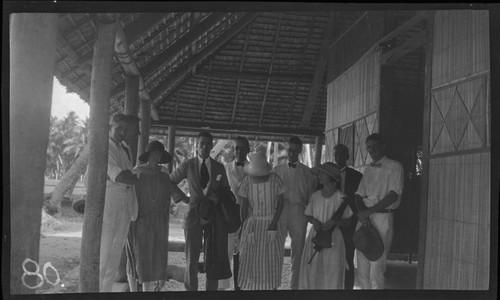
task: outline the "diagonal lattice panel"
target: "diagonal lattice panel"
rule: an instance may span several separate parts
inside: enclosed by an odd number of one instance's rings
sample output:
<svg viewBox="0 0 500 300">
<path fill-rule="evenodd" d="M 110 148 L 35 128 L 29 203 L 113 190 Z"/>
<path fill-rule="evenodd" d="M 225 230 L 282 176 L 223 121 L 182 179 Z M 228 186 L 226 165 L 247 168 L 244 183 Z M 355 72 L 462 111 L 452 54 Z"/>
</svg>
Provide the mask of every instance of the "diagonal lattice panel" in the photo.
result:
<svg viewBox="0 0 500 300">
<path fill-rule="evenodd" d="M 486 119 L 486 80 L 484 77 L 479 79 L 475 83 L 480 85 L 476 88 L 475 100 L 474 105 L 470 111 L 470 115 L 471 121 L 476 129 L 482 141 L 485 142 L 486 140 L 486 126 L 487 128 Z"/>
<path fill-rule="evenodd" d="M 467 125 L 469 118 L 467 109 L 466 109 L 461 96 L 456 88 L 449 111 L 445 119 L 445 125 L 448 130 L 453 143 L 456 149 L 460 143 Z"/>
</svg>

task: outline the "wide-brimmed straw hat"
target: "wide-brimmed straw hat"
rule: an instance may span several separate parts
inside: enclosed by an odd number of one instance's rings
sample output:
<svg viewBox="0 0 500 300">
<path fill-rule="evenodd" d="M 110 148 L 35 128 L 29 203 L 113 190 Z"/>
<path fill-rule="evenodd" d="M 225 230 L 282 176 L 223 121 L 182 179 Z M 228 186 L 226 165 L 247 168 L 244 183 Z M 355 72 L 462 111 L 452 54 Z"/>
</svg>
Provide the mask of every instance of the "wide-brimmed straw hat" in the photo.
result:
<svg viewBox="0 0 500 300">
<path fill-rule="evenodd" d="M 172 158 L 170 154 L 166 151 L 164 146 L 161 142 L 157 141 L 151 141 L 146 147 L 146 151 L 142 154 L 139 157 L 139 161 L 143 163 L 145 163 L 148 161 L 149 155 L 151 152 L 158 151 L 162 153 L 161 159 L 160 159 L 159 163 L 161 164 L 165 164 L 170 162 Z"/>
<path fill-rule="evenodd" d="M 266 155 L 262 152 L 257 152 L 255 153 L 250 155 L 249 158 L 249 163 L 245 164 L 244 168 L 244 172 L 249 175 L 256 176 L 264 176 L 269 174 L 272 168 L 272 166 L 267 162 Z"/>
<path fill-rule="evenodd" d="M 334 178 L 335 181 L 340 182 L 341 180 L 340 172 L 342 171 L 340 169 L 335 163 L 331 162 L 326 162 L 321 165 L 312 169 L 312 172 L 317 175 L 319 172 L 323 172 L 330 176 L 330 177 Z"/>
<path fill-rule="evenodd" d="M 370 223 L 362 226 L 357 230 L 356 230 L 353 236 L 353 242 L 356 249 L 362 252 L 365 257 L 370 261 L 375 261 L 379 259 L 382 255 L 384 251 L 384 245 L 381 237 L 377 229 Z"/>
</svg>

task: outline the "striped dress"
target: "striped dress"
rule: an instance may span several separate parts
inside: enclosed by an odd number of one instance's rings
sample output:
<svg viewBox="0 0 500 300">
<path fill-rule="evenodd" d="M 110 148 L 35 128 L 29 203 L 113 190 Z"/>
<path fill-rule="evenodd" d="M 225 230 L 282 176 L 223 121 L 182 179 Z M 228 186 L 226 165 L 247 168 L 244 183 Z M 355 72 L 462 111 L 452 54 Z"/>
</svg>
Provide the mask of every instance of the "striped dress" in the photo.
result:
<svg viewBox="0 0 500 300">
<path fill-rule="evenodd" d="M 238 190 L 238 195 L 248 200 L 248 217 L 244 223 L 242 229 L 240 253 L 240 264 L 238 276 L 238 283 L 242 290 L 268 290 L 278 288 L 281 284 L 281 277 L 284 254 L 284 248 L 283 237 L 278 233 L 273 242 L 270 242 L 267 233 L 267 229 L 272 220 L 275 213 L 278 201 L 276 196 L 284 193 L 284 186 L 278 174 L 270 173 L 269 180 L 261 183 L 256 183 L 252 176 L 247 176 L 241 183 Z M 279 223 L 276 231 L 280 232 Z"/>
</svg>

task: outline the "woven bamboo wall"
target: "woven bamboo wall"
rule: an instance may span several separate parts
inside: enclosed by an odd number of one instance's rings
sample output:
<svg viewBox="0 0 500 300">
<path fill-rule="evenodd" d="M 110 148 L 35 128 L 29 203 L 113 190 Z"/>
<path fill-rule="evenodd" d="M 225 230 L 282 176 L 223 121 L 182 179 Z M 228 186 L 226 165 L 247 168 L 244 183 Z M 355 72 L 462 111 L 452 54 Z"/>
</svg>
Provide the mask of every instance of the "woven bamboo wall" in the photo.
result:
<svg viewBox="0 0 500 300">
<path fill-rule="evenodd" d="M 430 103 L 430 129 L 428 209 L 424 274 L 424 289 L 487 289 L 489 281 L 490 219 L 490 145 L 489 48 L 488 11 L 439 11 L 435 13 L 434 24 L 432 63 L 432 79 Z"/>
<path fill-rule="evenodd" d="M 367 156 L 364 145 L 364 141 L 367 136 L 374 132 L 378 132 L 378 116 L 380 89 L 380 51 L 376 50 L 368 54 L 357 62 L 356 64 L 329 84 L 327 91 L 327 111 L 325 132 L 326 140 L 326 161 L 333 161 L 333 147 L 338 143 L 345 143 L 350 146 L 351 154 L 351 160 L 354 160 L 352 165 L 357 168 L 361 168 L 366 162 Z M 345 128 L 350 128 L 354 124 L 354 129 L 349 130 Z"/>
</svg>

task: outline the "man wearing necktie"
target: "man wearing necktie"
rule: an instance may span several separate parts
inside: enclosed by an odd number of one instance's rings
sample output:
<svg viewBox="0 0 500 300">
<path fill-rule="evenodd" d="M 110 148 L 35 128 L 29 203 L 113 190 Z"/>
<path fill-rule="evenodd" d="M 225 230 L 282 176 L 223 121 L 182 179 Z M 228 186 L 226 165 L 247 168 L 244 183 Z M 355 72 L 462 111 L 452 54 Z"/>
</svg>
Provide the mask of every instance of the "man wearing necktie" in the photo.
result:
<svg viewBox="0 0 500 300">
<path fill-rule="evenodd" d="M 302 142 L 299 137 L 293 136 L 288 141 L 286 147 L 287 148 L 288 162 L 274 168 L 273 172 L 277 173 L 281 178 L 286 188 L 284 195 L 284 205 L 280 220 L 278 229 L 283 237 L 284 244 L 288 233 L 291 239 L 291 268 L 290 289 L 298 289 L 299 274 L 302 251 L 304 247 L 307 227 L 307 220 L 304 211 L 306 206 L 309 202 L 309 198 L 316 188 L 316 180 L 309 167 L 306 166 L 298 161 L 299 154 L 302 152 Z"/>
<path fill-rule="evenodd" d="M 133 129 L 138 119 L 137 117 L 123 114 L 117 114 L 111 119 L 110 126 L 108 155 L 107 180 L 106 187 L 100 250 L 100 292 L 111 292 L 118 270 L 122 254 L 127 237 L 130 221 L 136 219 L 138 209 L 134 186 L 137 181 L 137 176 L 132 173 L 132 165 L 130 149 L 125 144 L 125 139 Z"/>
<path fill-rule="evenodd" d="M 247 156 L 250 150 L 249 140 L 244 137 L 238 135 L 234 140 L 233 148 L 236 158 L 231 162 L 225 165 L 225 168 L 231 190 L 241 208 L 241 199 L 238 195 L 237 190 L 240 183 L 246 177 L 246 173 L 244 171 L 244 166 L 247 162 Z M 237 276 L 236 271 L 238 262 L 237 260 L 239 249 L 239 242 L 237 238 L 238 233 L 238 232 L 228 234 L 228 252 L 229 260 L 232 261 L 234 253 L 235 257 L 233 272 L 235 280 Z M 219 280 L 219 289 L 228 289 L 230 285 L 230 279 Z M 236 285 L 234 289 L 237 289 Z"/>
<path fill-rule="evenodd" d="M 220 184 L 229 188 L 229 185 L 224 166 L 210 157 L 210 153 L 213 147 L 213 138 L 211 134 L 207 132 L 199 132 L 197 140 L 197 156 L 182 163 L 170 176 L 171 181 L 178 185 L 182 180 L 187 179 L 190 194 L 189 207 L 184 219 L 185 250 L 186 260 L 186 268 L 184 280 L 184 284 L 187 291 L 198 291 L 198 271 L 197 267 L 202 246 L 202 237 L 203 233 L 200 218 L 196 212 L 196 206 L 201 201 L 212 201 L 217 204 L 218 199 L 215 193 Z M 219 280 L 207 279 L 206 284 L 206 290 L 217 290 Z"/>
<path fill-rule="evenodd" d="M 375 261 L 369 261 L 360 251 L 356 251 L 358 279 L 362 289 L 385 289 L 385 283 L 384 272 L 385 274 L 387 256 L 390 250 L 393 234 L 393 210 L 399 206 L 403 189 L 404 174 L 402 165 L 397 161 L 387 158 L 385 155 L 386 144 L 382 135 L 376 133 L 366 137 L 366 149 L 373 162 L 366 168 L 358 188 L 355 194 L 355 201 L 358 211 L 358 228 L 369 222 L 378 230 L 383 241 L 384 247 L 384 251 L 381 257 Z"/>
<path fill-rule="evenodd" d="M 357 211 L 354 198 L 354 194 L 358 188 L 360 182 L 363 174 L 347 166 L 346 162 L 349 158 L 349 151 L 346 145 L 338 144 L 334 148 L 334 156 L 335 162 L 341 170 L 341 191 L 346 194 L 346 200 L 354 214 L 352 218 L 349 226 L 344 227 L 340 227 L 343 237 L 345 246 L 347 263 L 349 269 L 346 269 L 344 285 L 345 289 L 352 290 L 354 285 L 354 266 L 353 262 L 355 249 L 353 241 L 353 235 L 356 227 L 357 221 L 356 215 Z"/>
</svg>

